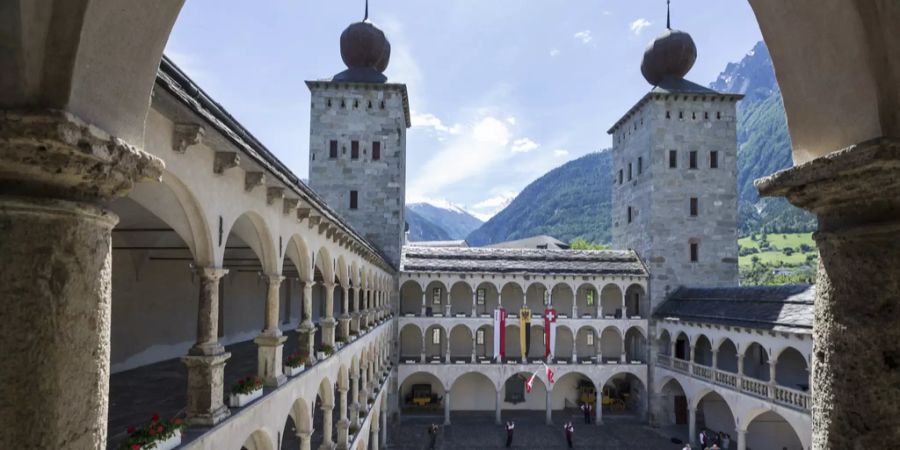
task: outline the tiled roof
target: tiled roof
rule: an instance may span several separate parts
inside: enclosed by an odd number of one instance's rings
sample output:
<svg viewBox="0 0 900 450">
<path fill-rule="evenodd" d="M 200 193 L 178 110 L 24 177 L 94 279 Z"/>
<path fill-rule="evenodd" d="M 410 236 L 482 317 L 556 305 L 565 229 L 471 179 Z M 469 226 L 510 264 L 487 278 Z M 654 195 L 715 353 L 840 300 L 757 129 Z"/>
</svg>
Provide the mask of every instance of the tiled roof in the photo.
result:
<svg viewBox="0 0 900 450">
<path fill-rule="evenodd" d="M 634 251 L 606 251 L 489 248 L 448 248 L 404 246 L 401 262 L 401 272 L 424 272 L 529 274 L 600 275 L 647 276 L 647 271 Z"/>
<path fill-rule="evenodd" d="M 815 285 L 784 285 L 782 286 L 750 286 L 726 288 L 696 288 L 682 287 L 661 304 L 654 314 L 656 319 L 671 319 L 739 326 L 760 329 L 808 333 L 812 331 L 815 293 Z"/>
<path fill-rule="evenodd" d="M 491 248 L 530 248 L 535 249 L 539 248 L 554 249 L 568 249 L 569 245 L 551 236 L 543 235 L 540 235 L 517 240 L 502 242 L 485 246 Z"/>
<path fill-rule="evenodd" d="M 410 245 L 420 247 L 470 247 L 466 240 L 446 240 L 444 241 L 421 241 L 411 242 L 407 245 Z"/>
</svg>

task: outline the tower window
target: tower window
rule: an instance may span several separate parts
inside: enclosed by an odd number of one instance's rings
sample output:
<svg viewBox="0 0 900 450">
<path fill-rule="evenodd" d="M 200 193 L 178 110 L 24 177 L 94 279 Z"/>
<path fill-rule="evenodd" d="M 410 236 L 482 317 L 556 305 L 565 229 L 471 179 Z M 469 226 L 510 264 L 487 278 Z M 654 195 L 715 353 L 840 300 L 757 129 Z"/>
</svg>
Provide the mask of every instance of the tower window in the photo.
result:
<svg viewBox="0 0 900 450">
<path fill-rule="evenodd" d="M 358 100 L 354 100 L 353 106 L 355 107 L 353 108 L 358 108 L 359 104 Z"/>
<path fill-rule="evenodd" d="M 631 206 L 627 207 L 627 223 L 632 223 L 633 215 L 633 211 Z"/>
<path fill-rule="evenodd" d="M 672 168 L 677 168 L 677 150 L 670 150 L 669 153 L 669 167 Z"/>
<path fill-rule="evenodd" d="M 368 109 L 371 109 L 373 105 L 372 104 L 371 100 L 369 100 L 367 105 Z"/>
<path fill-rule="evenodd" d="M 346 103 L 344 99 L 341 100 L 341 104 L 340 106 L 341 108 L 345 108 L 346 107 Z"/>
<path fill-rule="evenodd" d="M 670 111 L 666 111 L 665 116 L 666 119 L 671 119 L 671 115 Z"/>
<path fill-rule="evenodd" d="M 697 161 L 697 151 L 690 151 L 689 154 L 689 168 L 692 169 L 696 169 L 698 168 Z"/>
<path fill-rule="evenodd" d="M 693 197 L 691 198 L 690 199 L 690 216 L 694 217 L 698 216 L 698 198 L 694 197 Z"/>
<path fill-rule="evenodd" d="M 696 120 L 696 112 L 692 112 L 692 120 Z"/>
<path fill-rule="evenodd" d="M 708 111 L 705 111 L 704 114 L 704 119 L 707 120 L 709 119 L 709 115 Z"/>
<path fill-rule="evenodd" d="M 632 163 L 629 163 L 628 166 L 628 180 L 631 181 L 632 179 Z"/>
<path fill-rule="evenodd" d="M 385 109 L 385 103 L 386 102 L 382 101 L 380 103 L 380 109 Z"/>
<path fill-rule="evenodd" d="M 478 329 L 476 332 L 476 345 L 484 345 L 484 329 Z"/>
<path fill-rule="evenodd" d="M 332 101 L 329 97 L 329 99 L 327 99 L 326 103 L 327 107 L 332 107 Z"/>
<path fill-rule="evenodd" d="M 376 161 L 380 160 L 381 152 L 381 142 L 377 141 L 376 141 L 372 143 L 372 160 Z"/>
<path fill-rule="evenodd" d="M 440 328 L 435 328 L 432 333 L 432 343 L 435 345 L 440 344 L 441 331 Z"/>
<path fill-rule="evenodd" d="M 683 111 L 679 111 L 679 119 L 683 119 L 684 117 Z"/>
<path fill-rule="evenodd" d="M 329 144 L 329 158 L 334 159 L 338 158 L 338 142 L 335 140 L 331 140 Z"/>
<path fill-rule="evenodd" d="M 593 333 L 590 332 L 586 334 L 586 345 L 591 346 L 595 345 L 594 344 L 594 337 Z"/>
<path fill-rule="evenodd" d="M 618 172 L 618 184 L 620 184 L 620 186 L 623 182 L 623 171 L 621 168 Z"/>
<path fill-rule="evenodd" d="M 690 261 L 693 262 L 698 262 L 699 260 L 699 243 L 697 242 L 690 242 Z"/>
<path fill-rule="evenodd" d="M 359 141 L 352 141 L 351 144 L 351 159 L 355 160 L 360 158 L 359 157 Z"/>
<path fill-rule="evenodd" d="M 717 110 L 716 117 L 719 120 L 721 120 L 721 112 L 718 112 Z"/>
<path fill-rule="evenodd" d="M 351 191 L 350 192 L 350 209 L 355 211 L 358 207 L 358 191 L 353 190 Z"/>
<path fill-rule="evenodd" d="M 712 169 L 718 168 L 718 151 L 711 151 L 710 154 L 710 168 L 714 168 Z"/>
<path fill-rule="evenodd" d="M 637 171 L 638 175 L 642 174 L 642 165 L 643 167 L 642 161 L 642 157 L 638 157 Z"/>
</svg>

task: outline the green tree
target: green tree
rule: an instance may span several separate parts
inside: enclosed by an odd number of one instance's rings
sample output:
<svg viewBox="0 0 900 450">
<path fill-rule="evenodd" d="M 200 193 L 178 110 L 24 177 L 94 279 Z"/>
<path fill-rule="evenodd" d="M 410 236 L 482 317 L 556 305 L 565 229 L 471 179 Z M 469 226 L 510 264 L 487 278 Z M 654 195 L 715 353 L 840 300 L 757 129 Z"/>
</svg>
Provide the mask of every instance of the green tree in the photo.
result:
<svg viewBox="0 0 900 450">
<path fill-rule="evenodd" d="M 570 249 L 575 250 L 605 250 L 609 248 L 608 246 L 602 244 L 598 244 L 586 241 L 585 239 L 579 238 L 570 242 Z"/>
</svg>

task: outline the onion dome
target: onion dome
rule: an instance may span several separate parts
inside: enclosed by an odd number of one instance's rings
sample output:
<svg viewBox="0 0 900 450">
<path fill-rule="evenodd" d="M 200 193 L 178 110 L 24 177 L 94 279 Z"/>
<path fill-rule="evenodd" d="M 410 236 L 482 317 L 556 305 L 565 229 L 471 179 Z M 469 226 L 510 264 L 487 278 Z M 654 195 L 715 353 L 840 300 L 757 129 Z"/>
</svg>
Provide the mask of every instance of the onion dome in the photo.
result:
<svg viewBox="0 0 900 450">
<path fill-rule="evenodd" d="M 335 76 L 334 80 L 340 81 L 363 82 L 384 82 L 388 79 L 382 74 L 387 68 L 390 58 L 391 46 L 384 33 L 367 20 L 349 25 L 343 32 L 340 39 L 340 48 L 342 60 L 349 69 Z"/>
<path fill-rule="evenodd" d="M 691 36 L 687 33 L 677 30 L 667 29 L 649 44 L 644 54 L 641 66 L 641 71 L 646 80 L 652 85 L 657 86 L 666 79 L 681 80 L 690 70 L 697 59 L 697 49 Z"/>
</svg>

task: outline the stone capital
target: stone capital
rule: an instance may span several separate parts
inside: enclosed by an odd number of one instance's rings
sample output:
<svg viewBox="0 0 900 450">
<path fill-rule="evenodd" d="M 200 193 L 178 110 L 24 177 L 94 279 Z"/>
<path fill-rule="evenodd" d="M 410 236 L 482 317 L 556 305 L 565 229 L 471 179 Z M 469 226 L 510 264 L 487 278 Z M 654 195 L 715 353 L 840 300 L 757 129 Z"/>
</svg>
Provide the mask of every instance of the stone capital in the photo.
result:
<svg viewBox="0 0 900 450">
<path fill-rule="evenodd" d="M 196 274 L 200 277 L 202 281 L 211 283 L 216 282 L 229 273 L 229 269 L 210 267 L 206 267 L 198 266 L 193 269 Z"/>
<path fill-rule="evenodd" d="M 287 341 L 287 337 L 282 335 L 269 335 L 263 334 L 254 338 L 254 343 L 261 347 L 274 347 L 282 345 Z"/>
<path fill-rule="evenodd" d="M 106 200 L 125 195 L 140 181 L 160 179 L 164 166 L 161 160 L 81 120 L 71 113 L 59 110 L 25 111 L 6 110 L 0 113 L 0 188 L 7 195 L 39 196 L 81 201 Z"/>
<path fill-rule="evenodd" d="M 279 274 L 273 275 L 266 274 L 266 280 L 267 284 L 271 287 L 277 287 L 287 278 Z"/>
</svg>

